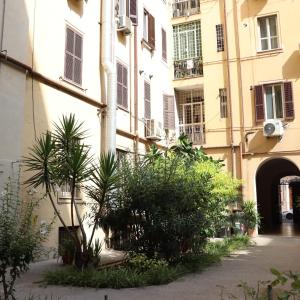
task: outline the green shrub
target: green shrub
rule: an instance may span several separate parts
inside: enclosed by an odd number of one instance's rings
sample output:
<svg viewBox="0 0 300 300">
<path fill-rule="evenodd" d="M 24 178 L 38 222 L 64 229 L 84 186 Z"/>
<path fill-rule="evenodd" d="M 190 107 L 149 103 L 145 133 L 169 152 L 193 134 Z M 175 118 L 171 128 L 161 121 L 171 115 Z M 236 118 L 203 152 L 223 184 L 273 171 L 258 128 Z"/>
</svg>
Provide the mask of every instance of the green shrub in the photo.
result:
<svg viewBox="0 0 300 300">
<path fill-rule="evenodd" d="M 242 208 L 241 220 L 244 225 L 246 230 L 256 229 L 255 228 L 255 227 L 260 225 L 260 219 L 261 219 L 258 212 L 257 213 L 256 203 L 253 201 L 247 200 L 249 201 L 244 201 L 241 208 Z"/>
<path fill-rule="evenodd" d="M 42 242 L 45 240 L 50 229 L 50 225 L 44 224 L 42 229 L 37 222 L 37 216 L 35 212 L 39 202 L 38 200 L 33 199 L 33 193 L 29 193 L 30 200 L 26 201 L 20 197 L 20 191 L 19 178 L 15 179 L 10 178 L 0 197 L 0 282 L 3 288 L 3 299 L 14 299 L 15 285 L 16 279 L 29 269 L 29 265 L 40 252 Z M 0 299 L 2 299 L 2 295 L 0 295 Z"/>
</svg>

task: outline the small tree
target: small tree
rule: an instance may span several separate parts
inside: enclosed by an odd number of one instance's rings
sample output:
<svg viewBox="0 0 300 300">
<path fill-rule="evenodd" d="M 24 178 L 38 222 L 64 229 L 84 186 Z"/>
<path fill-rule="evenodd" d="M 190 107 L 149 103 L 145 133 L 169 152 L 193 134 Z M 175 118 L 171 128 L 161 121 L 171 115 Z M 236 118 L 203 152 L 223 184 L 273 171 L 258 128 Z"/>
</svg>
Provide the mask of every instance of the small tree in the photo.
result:
<svg viewBox="0 0 300 300">
<path fill-rule="evenodd" d="M 25 158 L 26 169 L 34 174 L 25 182 L 30 186 L 43 188 L 59 220 L 73 240 L 76 248 L 75 254 L 75 265 L 80 268 L 85 268 L 93 259 L 92 243 L 97 226 L 101 224 L 100 220 L 105 210 L 105 206 L 109 201 L 118 179 L 116 172 L 117 166 L 114 155 L 110 153 L 101 155 L 99 163 L 96 162 L 90 154 L 91 146 L 84 144 L 86 132 L 83 128 L 83 123 L 79 123 L 75 118 L 75 115 L 71 114 L 68 116 L 63 116 L 59 123 L 54 123 L 54 132 L 48 131 L 39 137 L 31 149 L 29 156 Z M 54 200 L 61 184 L 69 186 L 71 193 L 70 209 L 71 221 L 71 228 L 69 228 L 63 216 L 60 212 Z M 75 199 L 77 189 L 84 191 L 94 200 L 94 204 L 90 206 L 86 215 L 82 214 Z M 86 216 L 90 216 L 89 225 L 93 227 L 91 236 L 88 239 L 84 225 L 84 220 Z M 80 235 L 77 234 L 75 228 L 77 221 L 79 225 Z"/>
<path fill-rule="evenodd" d="M 32 199 L 30 194 L 30 199 L 26 202 L 20 198 L 19 181 L 15 181 L 10 178 L 0 197 L 0 282 L 3 288 L 3 293 L 4 299 L 15 299 L 14 294 L 15 290 L 14 288 L 16 279 L 29 269 L 29 263 L 33 261 L 34 258 L 41 246 L 41 244 L 45 239 L 50 228 L 50 224 L 43 227 L 43 234 L 37 223 L 37 217 L 35 214 L 35 210 L 38 205 L 38 201 Z"/>
</svg>

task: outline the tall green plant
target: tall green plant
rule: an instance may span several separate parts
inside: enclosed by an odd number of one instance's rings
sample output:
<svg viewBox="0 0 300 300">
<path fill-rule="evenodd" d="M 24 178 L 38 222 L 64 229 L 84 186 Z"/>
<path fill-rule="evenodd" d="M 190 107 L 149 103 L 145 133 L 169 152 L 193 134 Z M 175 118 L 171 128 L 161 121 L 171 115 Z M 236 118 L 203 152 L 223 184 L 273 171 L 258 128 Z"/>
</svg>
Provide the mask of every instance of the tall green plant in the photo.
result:
<svg viewBox="0 0 300 300">
<path fill-rule="evenodd" d="M 37 222 L 37 217 L 35 213 L 39 201 L 33 199 L 31 194 L 29 200 L 25 201 L 20 197 L 19 180 L 10 178 L 0 197 L 0 282 L 3 288 L 3 293 L 4 299 L 15 299 L 14 295 L 15 289 L 14 287 L 16 279 L 29 269 L 29 264 L 38 253 L 41 248 L 41 244 L 46 238 L 51 226 L 50 225 L 44 225 L 41 234 L 41 229 Z"/>
<path fill-rule="evenodd" d="M 78 122 L 73 113 L 68 116 L 63 116 L 59 123 L 55 123 L 53 132 L 48 131 L 39 137 L 31 149 L 29 154 L 25 159 L 25 164 L 31 175 L 26 184 L 30 186 L 43 188 L 50 201 L 55 213 L 75 243 L 76 251 L 75 264 L 81 268 L 85 268 L 93 258 L 90 256 L 92 242 L 99 219 L 104 210 L 105 202 L 109 200 L 110 193 L 114 190 L 117 179 L 115 175 L 117 163 L 113 154 L 103 154 L 97 164 L 90 154 L 91 146 L 84 144 L 87 132 L 83 128 L 83 123 Z M 92 235 L 87 239 L 86 230 L 83 223 L 84 217 L 80 211 L 77 203 L 75 199 L 76 190 L 80 188 L 84 191 L 95 201 L 88 212 L 90 225 L 93 226 Z M 54 200 L 58 189 L 62 185 L 69 185 L 71 193 L 70 209 L 71 219 L 71 229 L 67 226 L 67 222 L 64 217 L 60 212 Z M 80 234 L 76 234 L 75 226 L 78 221 Z"/>
</svg>

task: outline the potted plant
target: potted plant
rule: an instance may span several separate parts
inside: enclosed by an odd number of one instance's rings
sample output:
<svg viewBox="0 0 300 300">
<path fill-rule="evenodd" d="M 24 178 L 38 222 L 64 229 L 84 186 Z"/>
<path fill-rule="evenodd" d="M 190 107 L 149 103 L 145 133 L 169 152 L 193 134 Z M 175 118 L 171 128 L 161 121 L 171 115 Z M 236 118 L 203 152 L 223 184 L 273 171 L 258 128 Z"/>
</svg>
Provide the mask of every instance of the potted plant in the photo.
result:
<svg viewBox="0 0 300 300">
<path fill-rule="evenodd" d="M 255 202 L 251 200 L 247 200 L 242 203 L 241 208 L 242 210 L 241 219 L 245 229 L 245 231 L 249 236 L 253 235 L 256 227 L 257 225 L 259 228 L 260 222 L 260 217 L 256 207 L 256 203 Z"/>
</svg>

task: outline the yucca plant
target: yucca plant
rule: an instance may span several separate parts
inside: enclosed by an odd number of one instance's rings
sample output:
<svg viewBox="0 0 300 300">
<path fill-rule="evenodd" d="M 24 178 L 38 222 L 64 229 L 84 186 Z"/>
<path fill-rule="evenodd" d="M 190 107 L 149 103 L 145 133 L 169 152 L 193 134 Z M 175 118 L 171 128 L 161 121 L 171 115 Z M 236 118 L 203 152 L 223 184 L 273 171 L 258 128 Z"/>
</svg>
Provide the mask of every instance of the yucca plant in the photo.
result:
<svg viewBox="0 0 300 300">
<path fill-rule="evenodd" d="M 29 155 L 24 159 L 27 170 L 31 172 L 31 177 L 24 183 L 35 188 L 40 187 L 44 190 L 52 205 L 56 215 L 73 240 L 76 248 L 75 263 L 77 267 L 83 268 L 87 267 L 91 259 L 90 255 L 90 249 L 94 235 L 96 229 L 106 206 L 106 202 L 110 200 L 109 196 L 115 188 L 117 181 L 116 171 L 117 169 L 117 163 L 114 155 L 110 153 L 101 155 L 99 162 L 95 163 L 95 159 L 90 154 L 91 146 L 84 144 L 86 137 L 87 131 L 83 129 L 83 124 L 77 121 L 73 113 L 68 116 L 63 116 L 59 123 L 55 123 L 53 132 L 48 131 L 40 136 L 30 150 Z M 81 213 L 77 203 L 75 200 L 76 190 L 79 188 L 83 191 L 87 192 L 88 196 L 94 200 L 93 205 L 89 206 L 89 210 L 87 214 L 90 218 L 90 223 L 93 227 L 93 232 L 89 240 L 86 234 L 86 230 L 83 224 L 84 217 Z M 67 223 L 63 216 L 58 209 L 57 205 L 54 200 L 57 193 L 61 185 L 67 185 L 70 187 L 71 197 L 70 205 L 71 227 L 68 227 Z M 75 225 L 78 221 L 80 231 L 80 235 L 76 234 Z"/>
</svg>

